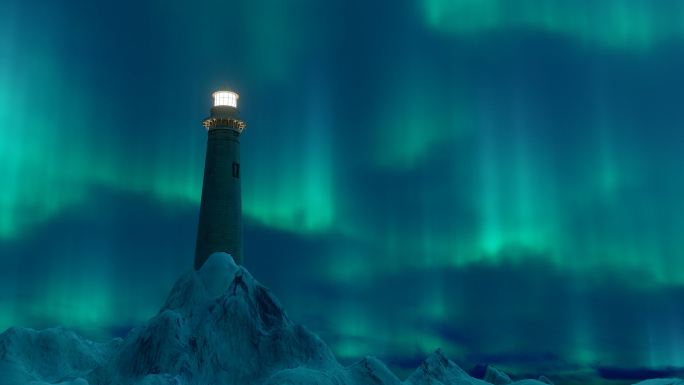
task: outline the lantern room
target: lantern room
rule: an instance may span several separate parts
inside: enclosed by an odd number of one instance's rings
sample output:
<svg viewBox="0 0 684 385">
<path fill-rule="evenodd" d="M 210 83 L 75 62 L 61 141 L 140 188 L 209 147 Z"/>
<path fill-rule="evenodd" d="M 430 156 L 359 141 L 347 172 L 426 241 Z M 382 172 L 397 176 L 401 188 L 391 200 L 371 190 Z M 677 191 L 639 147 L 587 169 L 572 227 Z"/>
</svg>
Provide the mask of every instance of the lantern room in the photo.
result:
<svg viewBox="0 0 684 385">
<path fill-rule="evenodd" d="M 237 100 L 239 97 L 239 95 L 233 92 L 228 90 L 226 86 L 221 90 L 213 93 L 212 95 L 214 98 L 214 106 L 229 106 L 237 108 Z"/>
</svg>

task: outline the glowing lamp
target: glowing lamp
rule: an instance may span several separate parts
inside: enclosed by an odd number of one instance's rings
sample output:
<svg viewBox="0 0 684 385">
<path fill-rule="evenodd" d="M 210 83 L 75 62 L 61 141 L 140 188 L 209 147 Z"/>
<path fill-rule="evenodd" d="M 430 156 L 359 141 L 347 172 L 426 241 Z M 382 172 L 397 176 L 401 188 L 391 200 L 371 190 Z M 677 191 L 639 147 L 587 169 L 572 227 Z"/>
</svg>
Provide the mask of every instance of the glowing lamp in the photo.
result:
<svg viewBox="0 0 684 385">
<path fill-rule="evenodd" d="M 239 96 L 238 94 L 228 90 L 225 88 L 221 90 L 213 93 L 212 95 L 214 98 L 214 106 L 229 106 L 237 108 L 236 102 Z"/>
</svg>

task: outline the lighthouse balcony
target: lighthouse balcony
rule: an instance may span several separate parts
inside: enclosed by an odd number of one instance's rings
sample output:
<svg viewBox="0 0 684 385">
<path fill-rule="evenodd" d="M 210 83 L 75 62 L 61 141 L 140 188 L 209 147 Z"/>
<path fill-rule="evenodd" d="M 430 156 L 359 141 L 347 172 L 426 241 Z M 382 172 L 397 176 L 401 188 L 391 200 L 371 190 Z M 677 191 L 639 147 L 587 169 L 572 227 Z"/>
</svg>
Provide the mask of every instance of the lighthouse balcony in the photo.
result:
<svg viewBox="0 0 684 385">
<path fill-rule="evenodd" d="M 203 124 L 207 130 L 218 128 L 222 128 L 231 129 L 240 132 L 246 127 L 246 124 L 240 120 L 234 118 L 226 117 L 216 117 L 212 116 L 207 118 L 203 121 Z"/>
</svg>

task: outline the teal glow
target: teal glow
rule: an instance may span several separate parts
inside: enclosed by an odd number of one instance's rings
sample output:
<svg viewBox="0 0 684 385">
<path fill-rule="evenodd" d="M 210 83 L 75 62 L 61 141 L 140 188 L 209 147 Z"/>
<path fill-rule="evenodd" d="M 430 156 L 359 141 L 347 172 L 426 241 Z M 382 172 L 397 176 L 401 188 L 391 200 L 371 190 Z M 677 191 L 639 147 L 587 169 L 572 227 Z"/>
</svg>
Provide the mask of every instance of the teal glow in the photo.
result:
<svg viewBox="0 0 684 385">
<path fill-rule="evenodd" d="M 598 3 L 590 0 L 559 0 L 555 1 L 533 0 L 508 1 L 504 0 L 428 0 L 417 2 L 425 22 L 429 28 L 446 33 L 464 36 L 470 36 L 491 31 L 508 30 L 531 30 L 561 35 L 576 40 L 580 45 L 591 44 L 599 44 L 608 48 L 641 51 L 672 39 L 684 37 L 684 27 L 680 22 L 684 12 L 684 7 L 677 3 L 658 3 L 642 0 L 627 2 L 619 0 L 609 0 Z"/>
<path fill-rule="evenodd" d="M 247 169 L 254 177 L 246 181 L 243 188 L 243 211 L 245 215 L 267 226 L 305 234 L 328 232 L 335 223 L 337 198 L 335 181 L 337 172 L 334 166 L 335 155 L 332 140 L 333 124 L 330 119 L 332 104 L 330 92 L 320 74 L 313 73 L 309 81 L 309 87 L 299 94 L 305 119 L 299 119 L 300 112 L 279 116 L 279 121 L 271 121 L 268 126 L 255 125 L 252 132 L 246 130 L 243 134 L 243 146 L 250 150 L 243 151 Z"/>
</svg>

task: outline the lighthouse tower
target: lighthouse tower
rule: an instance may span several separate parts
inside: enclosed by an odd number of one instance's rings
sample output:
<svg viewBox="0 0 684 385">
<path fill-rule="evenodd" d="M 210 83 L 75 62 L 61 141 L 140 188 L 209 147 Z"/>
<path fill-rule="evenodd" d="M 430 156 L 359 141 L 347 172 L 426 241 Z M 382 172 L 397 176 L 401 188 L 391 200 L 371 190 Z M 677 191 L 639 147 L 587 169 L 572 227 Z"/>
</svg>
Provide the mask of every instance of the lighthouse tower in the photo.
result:
<svg viewBox="0 0 684 385">
<path fill-rule="evenodd" d="M 210 110 L 210 116 L 202 121 L 208 133 L 208 137 L 198 230 L 194 263 L 195 271 L 199 269 L 213 252 L 225 252 L 231 255 L 237 265 L 242 265 L 242 218 L 240 152 L 240 135 L 246 124 L 240 120 L 236 102 L 239 96 L 225 88 L 212 94 L 215 104 Z"/>
</svg>

